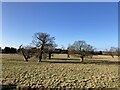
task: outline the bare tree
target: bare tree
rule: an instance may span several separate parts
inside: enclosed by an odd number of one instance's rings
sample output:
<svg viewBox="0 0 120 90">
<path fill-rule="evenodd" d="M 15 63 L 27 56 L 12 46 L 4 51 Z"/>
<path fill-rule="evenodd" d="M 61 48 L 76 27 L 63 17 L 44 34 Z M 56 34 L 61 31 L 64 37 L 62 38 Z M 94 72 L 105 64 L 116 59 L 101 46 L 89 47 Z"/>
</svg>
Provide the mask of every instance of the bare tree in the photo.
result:
<svg viewBox="0 0 120 90">
<path fill-rule="evenodd" d="M 117 51 L 117 56 L 120 57 L 120 48 L 117 48 L 116 53 Z"/>
<path fill-rule="evenodd" d="M 70 58 L 70 54 L 69 49 L 70 47 L 68 45 L 67 52 L 67 58 Z"/>
<path fill-rule="evenodd" d="M 61 45 L 61 49 L 64 50 L 65 50 L 65 46 L 63 45 Z"/>
<path fill-rule="evenodd" d="M 34 38 L 32 42 L 33 42 L 33 43 L 36 47 L 40 48 L 39 55 L 39 62 L 41 62 L 43 53 L 46 51 L 44 50 L 51 50 L 52 48 L 53 46 L 54 48 L 55 43 L 54 42 L 55 38 L 54 37 L 50 37 L 50 35 L 46 33 L 43 33 L 39 32 L 34 34 Z"/>
<path fill-rule="evenodd" d="M 74 44 L 70 46 L 69 49 L 70 52 L 75 54 L 79 54 L 81 59 L 82 59 L 82 62 L 84 62 L 85 55 L 86 56 L 87 56 L 91 54 L 91 50 L 92 52 L 94 50 L 92 46 L 87 44 L 85 41 L 76 41 L 73 43 Z"/>
<path fill-rule="evenodd" d="M 21 44 L 19 47 L 19 49 L 22 53 L 22 54 L 24 57 L 26 62 L 28 62 L 28 58 L 26 57 L 24 47 L 23 49 Z"/>
<path fill-rule="evenodd" d="M 113 47 L 111 47 L 109 51 L 109 55 L 113 56 L 111 57 L 114 58 L 115 54 L 116 56 L 119 50 L 117 49 L 119 48 Z"/>
<path fill-rule="evenodd" d="M 19 49 L 24 57 L 25 61 L 26 61 L 28 62 L 28 58 L 29 59 L 35 55 L 36 52 L 37 54 L 37 49 L 30 46 L 24 46 L 24 48 L 22 44 L 21 46 L 20 44 Z"/>
<path fill-rule="evenodd" d="M 67 48 L 68 51 L 67 56 L 69 59 L 70 57 L 70 55 L 75 55 L 76 52 L 74 46 L 70 44 L 69 44 Z"/>
</svg>

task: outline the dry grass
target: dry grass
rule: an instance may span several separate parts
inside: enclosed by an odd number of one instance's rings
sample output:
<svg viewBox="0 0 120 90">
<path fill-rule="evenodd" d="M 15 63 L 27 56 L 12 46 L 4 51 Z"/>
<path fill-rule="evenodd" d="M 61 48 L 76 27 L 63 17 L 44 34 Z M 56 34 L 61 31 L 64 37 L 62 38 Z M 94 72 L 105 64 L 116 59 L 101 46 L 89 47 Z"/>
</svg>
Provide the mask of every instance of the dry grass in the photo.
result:
<svg viewBox="0 0 120 90">
<path fill-rule="evenodd" d="M 11 59 L 18 60 L 23 59 L 23 56 L 19 54 L 2 54 L 1 57 L 2 55 L 2 59 Z"/>
<path fill-rule="evenodd" d="M 100 88 L 98 87 L 105 88 L 118 88 L 119 83 L 118 68 L 119 64 L 112 62 L 110 61 L 113 61 L 117 62 L 117 58 L 116 56 L 113 60 L 111 56 L 94 56 L 92 61 L 92 59 L 91 58 L 91 62 L 86 60 L 86 64 L 85 62 L 84 64 L 79 62 L 79 59 L 74 60 L 65 60 L 65 59 L 67 59 L 67 55 L 54 55 L 54 58 L 62 58 L 59 60 L 46 60 L 44 61 L 46 62 L 37 63 L 39 62 L 34 62 L 31 60 L 27 63 L 23 61 L 23 57 L 15 54 L 16 55 L 3 55 L 3 69 L 2 67 L 3 72 L 3 76 L 2 80 L 3 84 L 7 85 L 10 84 L 14 84 L 21 87 L 26 86 L 30 86 L 33 88 L 39 88 L 43 86 L 46 88 L 55 88 L 59 87 L 76 88 Z M 101 60 L 107 61 L 111 60 L 109 61 L 111 62 L 104 62 Z M 97 61 L 101 61 L 99 62 L 95 62 L 94 59 Z M 62 57 L 64 59 L 63 61 Z"/>
<path fill-rule="evenodd" d="M 111 57 L 113 56 L 107 55 L 95 55 L 94 54 L 93 59 L 99 60 L 99 59 L 103 60 L 101 59 L 105 60 L 116 61 L 118 61 L 118 56 L 114 56 L 114 58 Z"/>
<path fill-rule="evenodd" d="M 96 60 L 107 60 L 114 61 L 118 61 L 118 56 L 116 56 L 113 58 L 109 55 L 94 55 L 93 58 L 89 58 L 87 59 Z M 1 55 L 2 57 L 2 59 L 12 59 L 19 60 L 24 59 L 22 55 L 18 54 L 3 54 Z M 68 59 L 67 56 L 67 54 L 53 54 L 52 58 L 61 58 L 59 59 L 63 58 Z M 79 59 L 79 58 L 72 55 L 69 56 L 74 59 Z M 0 57 L 0 58 L 1 58 L 1 57 Z"/>
</svg>

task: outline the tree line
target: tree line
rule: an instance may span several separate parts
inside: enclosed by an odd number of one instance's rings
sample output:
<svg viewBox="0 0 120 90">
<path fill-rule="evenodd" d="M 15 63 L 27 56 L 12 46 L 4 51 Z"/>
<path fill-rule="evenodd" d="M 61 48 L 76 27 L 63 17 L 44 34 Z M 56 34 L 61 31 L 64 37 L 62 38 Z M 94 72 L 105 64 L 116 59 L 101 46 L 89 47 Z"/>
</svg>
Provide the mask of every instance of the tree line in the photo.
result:
<svg viewBox="0 0 120 90">
<path fill-rule="evenodd" d="M 20 53 L 20 49 L 19 49 L 12 47 L 5 47 L 3 50 L 0 46 L 0 53 L 1 53 L 5 54 L 3 53 L 7 54 L 11 54 L 14 53 L 12 54 L 19 53 Z M 56 48 L 55 48 L 54 52 L 51 53 L 53 53 L 60 54 L 58 53 L 67 54 L 68 50 L 69 49 Z M 95 55 L 102 55 L 104 53 L 101 51 L 93 51 L 92 54 Z M 35 47 L 30 47 L 31 50 L 36 49 L 38 48 Z M 22 47 L 25 49 L 30 46 L 25 46 L 27 47 Z M 106 52 L 109 53 L 109 51 Z M 69 57 L 69 56 L 68 55 L 68 57 Z"/>
<path fill-rule="evenodd" d="M 8 54 L 15 53 L 19 52 L 19 50 L 15 48 L 11 47 L 5 47 L 3 50 L 0 46 L 0 52 Z"/>
<path fill-rule="evenodd" d="M 61 53 L 64 51 L 60 52 L 59 50 L 56 50 L 57 44 L 55 42 L 55 37 L 51 37 L 50 34 L 38 32 L 39 33 L 35 33 L 34 36 L 32 43 L 35 47 L 36 48 L 34 48 L 30 46 L 23 47 L 22 44 L 19 48 L 21 51 L 26 61 L 28 61 L 28 59 L 34 56 L 37 56 L 38 57 L 38 61 L 41 62 L 42 60 L 43 59 L 47 57 L 48 54 L 49 59 L 51 59 L 51 55 L 54 53 Z M 95 52 L 95 48 L 89 44 L 88 44 L 83 40 L 76 40 L 78 41 L 74 41 L 74 43 L 68 46 L 67 50 L 63 52 L 66 52 L 68 58 L 70 58 L 70 55 L 75 55 L 79 56 L 79 57 L 82 61 L 83 62 L 84 62 L 84 58 L 87 57 L 91 57 L 91 59 L 94 54 L 98 54 L 102 55 L 103 54 L 102 51 L 98 52 Z M 109 53 L 107 54 L 110 54 L 113 58 L 114 53 L 112 52 L 118 52 L 116 48 L 116 50 L 110 49 Z"/>
<path fill-rule="evenodd" d="M 55 37 L 51 37 L 49 34 L 45 33 L 37 32 L 39 33 L 35 33 L 34 36 L 32 43 L 33 43 L 35 47 L 34 49 L 31 47 L 30 46 L 22 47 L 22 45 L 20 45 L 19 49 L 20 49 L 26 61 L 29 61 L 27 60 L 35 55 L 39 58 L 38 61 L 41 62 L 44 56 L 48 54 L 50 60 L 51 58 L 52 53 L 56 53 L 56 49 L 55 49 L 57 45 L 55 42 Z M 72 45 L 69 45 L 66 51 L 66 53 L 68 56 L 69 59 L 71 57 L 69 56 L 75 54 L 79 55 L 80 59 L 81 57 L 82 63 L 83 61 L 86 56 L 90 56 L 92 57 L 94 50 L 93 46 L 92 46 L 89 44 L 88 44 L 84 41 L 77 40 L 79 41 L 75 41 Z M 61 53 L 60 51 L 59 53 Z"/>
<path fill-rule="evenodd" d="M 50 60 L 53 53 L 63 53 L 67 54 L 67 58 L 70 58 L 70 55 L 75 55 L 79 56 L 79 57 L 82 61 L 83 62 L 84 62 L 84 58 L 87 57 L 93 58 L 91 57 L 94 55 L 102 55 L 103 53 L 102 51 L 96 52 L 94 47 L 89 44 L 87 44 L 84 40 L 80 40 L 74 41 L 74 43 L 70 45 L 69 44 L 66 50 L 60 49 L 56 49 L 57 45 L 55 42 L 55 37 L 51 37 L 50 34 L 40 32 L 36 33 L 35 32 L 32 42 L 33 46 L 27 45 L 29 46 L 25 46 L 21 45 L 19 47 L 19 49 L 18 49 L 11 47 L 12 48 L 8 47 L 5 47 L 2 51 L 2 53 L 16 53 L 21 52 L 24 57 L 25 61 L 29 61 L 27 60 L 34 56 L 38 57 L 38 61 L 41 62 L 43 58 L 44 59 L 48 57 Z M 119 52 L 118 48 L 112 47 L 111 46 L 110 50 L 105 52 L 105 54 L 110 55 L 114 58 L 114 55 L 118 55 L 119 56 L 118 52 Z"/>
</svg>

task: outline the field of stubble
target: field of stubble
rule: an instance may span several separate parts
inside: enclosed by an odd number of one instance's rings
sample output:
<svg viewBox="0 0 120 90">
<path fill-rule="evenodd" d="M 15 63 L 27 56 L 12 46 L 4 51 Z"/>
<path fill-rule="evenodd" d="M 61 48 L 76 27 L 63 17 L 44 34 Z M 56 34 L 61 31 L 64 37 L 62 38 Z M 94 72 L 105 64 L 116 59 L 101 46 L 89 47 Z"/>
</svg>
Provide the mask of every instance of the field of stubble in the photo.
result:
<svg viewBox="0 0 120 90">
<path fill-rule="evenodd" d="M 28 62 L 24 62 L 24 60 L 22 56 L 18 55 L 9 55 L 3 54 L 2 57 L 3 58 L 2 63 L 2 84 L 5 85 L 16 85 L 17 88 L 20 87 L 22 88 L 30 86 L 32 88 L 42 88 L 40 87 L 49 88 L 75 88 L 73 89 L 81 88 L 79 89 L 88 88 L 94 88 L 98 89 L 99 88 L 120 88 L 118 87 L 119 83 L 119 79 L 118 68 L 120 64 L 118 63 L 118 59 L 117 57 L 113 58 L 109 56 L 95 56 L 91 59 L 89 59 L 85 60 L 85 63 L 80 63 L 80 60 L 76 58 L 67 60 L 66 55 L 54 55 L 54 59 L 50 60 L 44 60 L 43 62 L 39 63 L 34 59 L 32 59 Z M 58 57 L 58 61 L 57 59 Z"/>
</svg>

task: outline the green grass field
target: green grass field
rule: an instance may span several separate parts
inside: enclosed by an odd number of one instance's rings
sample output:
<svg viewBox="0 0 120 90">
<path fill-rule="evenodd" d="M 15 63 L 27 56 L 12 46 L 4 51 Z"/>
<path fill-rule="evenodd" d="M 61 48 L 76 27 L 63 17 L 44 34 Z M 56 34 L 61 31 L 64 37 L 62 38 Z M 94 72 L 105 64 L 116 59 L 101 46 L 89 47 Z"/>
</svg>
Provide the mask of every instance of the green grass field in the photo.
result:
<svg viewBox="0 0 120 90">
<path fill-rule="evenodd" d="M 49 88 L 58 88 L 62 87 L 71 88 L 97 88 L 95 89 L 102 88 L 119 88 L 119 76 L 118 72 L 119 68 L 118 68 L 120 64 L 118 63 L 118 59 L 116 56 L 114 59 L 108 56 L 95 56 L 91 59 L 87 59 L 86 58 L 85 63 L 80 63 L 80 61 L 78 58 L 72 59 L 72 58 L 68 60 L 67 59 L 65 55 L 54 55 L 54 58 L 51 60 L 43 60 L 43 62 L 38 63 L 36 59 L 32 59 L 28 62 L 26 62 L 24 61 L 22 56 L 17 54 L 15 55 L 4 55 L 2 56 L 3 60 L 2 61 L 2 84 L 7 85 L 17 85 L 17 87 L 22 87 L 29 86 L 32 88 L 38 88 L 42 87 Z"/>
</svg>

